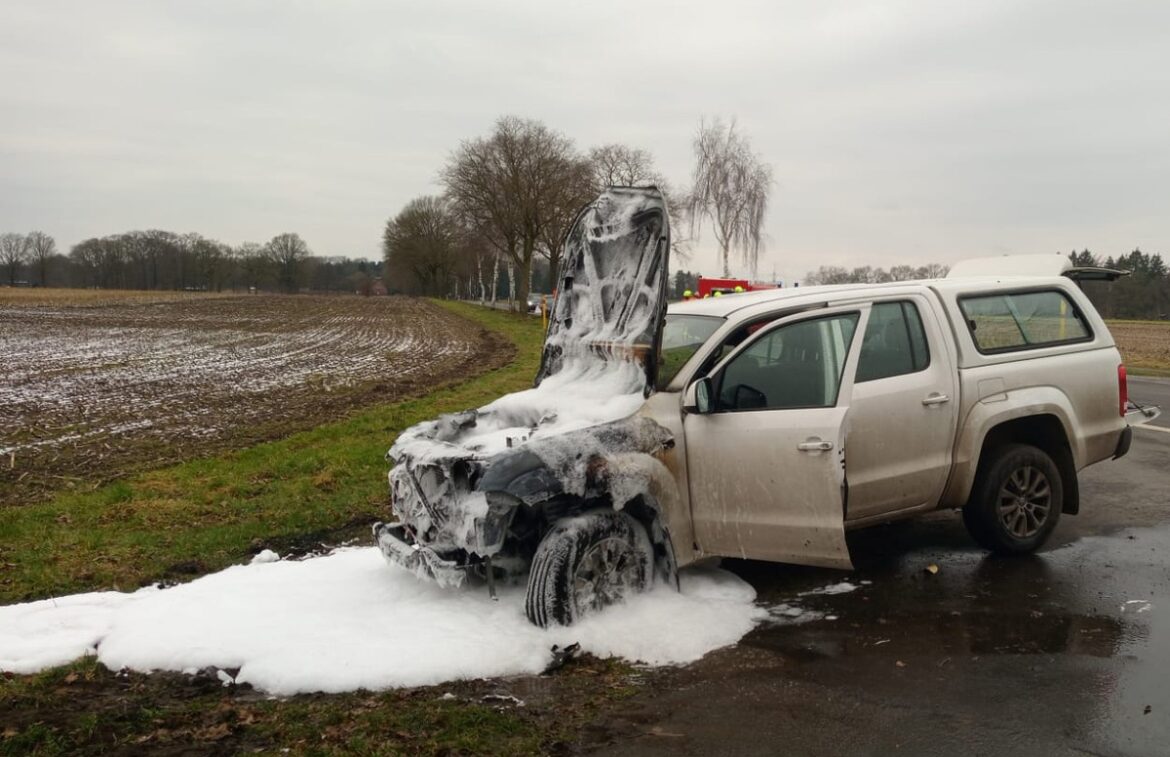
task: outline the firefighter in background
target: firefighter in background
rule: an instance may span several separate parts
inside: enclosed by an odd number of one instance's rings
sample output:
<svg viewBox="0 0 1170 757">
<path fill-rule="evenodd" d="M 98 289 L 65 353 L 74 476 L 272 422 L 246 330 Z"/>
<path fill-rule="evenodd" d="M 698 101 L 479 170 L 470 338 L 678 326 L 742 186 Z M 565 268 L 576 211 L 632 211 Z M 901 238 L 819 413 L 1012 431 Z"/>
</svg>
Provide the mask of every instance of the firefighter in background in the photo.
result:
<svg viewBox="0 0 1170 757">
<path fill-rule="evenodd" d="M 738 284 L 735 288 L 735 293 L 743 293 L 745 290 L 743 286 Z"/>
<path fill-rule="evenodd" d="M 690 301 L 693 297 L 693 293 L 689 288 L 683 292 L 683 301 Z"/>
</svg>

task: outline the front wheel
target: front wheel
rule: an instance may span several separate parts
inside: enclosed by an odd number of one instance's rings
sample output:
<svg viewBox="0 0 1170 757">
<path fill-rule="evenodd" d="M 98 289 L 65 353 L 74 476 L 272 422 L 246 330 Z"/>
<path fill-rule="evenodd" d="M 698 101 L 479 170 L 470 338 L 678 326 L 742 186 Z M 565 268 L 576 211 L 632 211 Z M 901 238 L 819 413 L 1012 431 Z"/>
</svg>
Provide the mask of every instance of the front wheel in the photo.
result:
<svg viewBox="0 0 1170 757">
<path fill-rule="evenodd" d="M 1035 551 L 1047 540 L 1057 524 L 1063 505 L 1063 484 L 1059 470 L 1050 456 L 1038 448 L 1029 445 L 1013 444 L 1002 447 L 979 473 L 970 500 L 963 510 L 963 518 L 969 532 L 980 545 L 999 554 L 1027 554 Z"/>
<path fill-rule="evenodd" d="M 646 530 L 628 514 L 610 509 L 600 509 L 558 521 L 541 540 L 533 559 L 527 588 L 526 613 L 531 622 L 541 628 L 554 624 L 569 625 L 586 615 L 618 602 L 649 587 L 653 579 L 653 552 Z"/>
</svg>

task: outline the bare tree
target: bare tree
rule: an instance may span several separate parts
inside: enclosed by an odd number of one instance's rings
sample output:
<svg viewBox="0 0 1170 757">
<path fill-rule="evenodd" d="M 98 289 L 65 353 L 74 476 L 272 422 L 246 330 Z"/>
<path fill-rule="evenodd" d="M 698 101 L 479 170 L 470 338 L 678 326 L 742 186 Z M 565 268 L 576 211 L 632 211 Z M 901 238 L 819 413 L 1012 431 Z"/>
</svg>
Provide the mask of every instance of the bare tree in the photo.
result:
<svg viewBox="0 0 1170 757">
<path fill-rule="evenodd" d="M 280 286 L 286 292 L 295 292 L 299 291 L 307 275 L 307 262 L 311 253 L 305 241 L 295 233 L 284 233 L 273 238 L 265 248 L 268 257 L 275 268 Z"/>
<path fill-rule="evenodd" d="M 891 281 L 906 281 L 916 279 L 916 274 L 915 269 L 911 266 L 903 264 L 892 266 L 889 270 L 889 276 Z"/>
<path fill-rule="evenodd" d="M 882 268 L 875 268 L 868 266 L 855 267 L 851 273 L 851 281 L 858 283 L 884 283 L 891 280 L 890 275 Z"/>
<path fill-rule="evenodd" d="M 565 185 L 575 185 L 579 173 L 587 173 L 586 163 L 577 153 L 571 140 L 536 121 L 514 117 L 498 119 L 491 136 L 464 141 L 439 174 L 448 196 L 467 225 L 498 252 L 509 266 L 513 300 L 527 299 L 533 257 L 542 245 L 559 250 L 559 241 L 550 245 L 550 240 L 567 229 L 570 203 L 564 197 L 574 192 Z"/>
<path fill-rule="evenodd" d="M 925 279 L 933 279 L 944 278 L 951 268 L 944 264 L 934 263 L 930 263 L 916 269 L 916 278 Z"/>
<path fill-rule="evenodd" d="M 656 186 L 664 183 L 661 175 L 655 170 L 653 157 L 648 151 L 616 143 L 593 148 L 589 152 L 589 162 L 594 183 L 599 190 L 609 186 Z"/>
<path fill-rule="evenodd" d="M 689 258 L 689 236 L 683 231 L 687 224 L 688 199 L 679 196 L 664 176 L 656 169 L 653 157 L 649 151 L 615 143 L 592 148 L 589 153 L 589 160 L 594 186 L 594 194 L 610 186 L 632 186 L 636 187 L 655 186 L 662 192 L 666 201 L 671 227 L 671 247 L 673 255 L 684 260 Z"/>
<path fill-rule="evenodd" d="M 57 252 L 55 241 L 52 237 L 41 231 L 32 231 L 27 238 L 28 249 L 31 262 L 35 264 L 37 272 L 37 283 L 41 286 L 46 286 L 48 265 L 51 259 Z"/>
<path fill-rule="evenodd" d="M 29 239 L 25 235 L 10 232 L 0 235 L 0 265 L 6 267 L 9 285 L 15 285 L 20 267 L 27 261 L 29 248 Z"/>
<path fill-rule="evenodd" d="M 810 286 L 848 283 L 852 283 L 851 274 L 849 270 L 839 266 L 821 266 L 816 271 L 807 273 L 804 279 L 804 283 Z"/>
<path fill-rule="evenodd" d="M 434 296 L 446 293 L 452 277 L 462 266 L 462 258 L 466 248 L 459 218 L 444 197 L 424 196 L 412 200 L 391 220 L 387 222 L 383 235 L 383 251 L 388 278 L 400 289 Z"/>
<path fill-rule="evenodd" d="M 940 264 L 932 263 L 918 268 L 907 265 L 895 265 L 888 270 L 869 266 L 856 267 L 850 270 L 837 266 L 822 266 L 806 275 L 804 281 L 806 285 L 861 283 L 882 283 L 894 281 L 904 281 L 917 279 L 940 278 L 946 275 L 950 267 Z"/>
<path fill-rule="evenodd" d="M 543 203 L 543 211 L 538 251 L 549 263 L 550 280 L 554 288 L 558 287 L 563 242 L 573 222 L 583 207 L 598 194 L 599 188 L 595 185 L 590 161 L 569 157 L 562 161 L 561 172 L 557 181 L 551 183 Z M 530 284 L 532 272 L 530 268 L 528 279 Z"/>
<path fill-rule="evenodd" d="M 730 276 L 730 253 L 733 248 L 738 250 L 744 263 L 750 266 L 754 275 L 758 266 L 759 254 L 763 245 L 762 227 L 772 184 L 772 169 L 755 154 L 747 137 L 738 132 L 734 119 L 727 127 L 717 118 L 711 123 L 701 122 L 694 143 L 696 162 L 693 177 L 693 187 L 688 203 L 692 237 L 697 236 L 704 219 L 709 220 L 721 253 L 724 276 Z"/>
<path fill-rule="evenodd" d="M 266 251 L 264 246 L 254 242 L 245 242 L 236 247 L 233 252 L 233 256 L 236 260 L 246 287 L 250 292 L 258 292 L 269 278 L 272 270 L 272 261 Z"/>
<path fill-rule="evenodd" d="M 192 244 L 192 251 L 200 286 L 208 291 L 221 291 L 230 260 L 231 248 L 223 243 L 213 240 L 201 237 Z"/>
</svg>

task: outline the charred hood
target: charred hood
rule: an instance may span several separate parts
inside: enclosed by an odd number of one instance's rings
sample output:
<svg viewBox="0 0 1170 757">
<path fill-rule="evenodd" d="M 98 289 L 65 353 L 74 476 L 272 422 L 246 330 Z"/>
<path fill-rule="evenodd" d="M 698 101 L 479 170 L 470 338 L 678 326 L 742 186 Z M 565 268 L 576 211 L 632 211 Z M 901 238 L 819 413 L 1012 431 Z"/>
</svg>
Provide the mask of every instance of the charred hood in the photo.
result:
<svg viewBox="0 0 1170 757">
<path fill-rule="evenodd" d="M 536 384 L 561 370 L 567 357 L 588 353 L 602 354 L 608 359 L 637 361 L 645 369 L 647 394 L 655 382 L 662 327 L 666 313 L 670 234 L 667 207 L 662 193 L 655 187 L 637 188 L 611 187 L 580 212 L 565 238 L 561 274 L 544 347 Z"/>
</svg>

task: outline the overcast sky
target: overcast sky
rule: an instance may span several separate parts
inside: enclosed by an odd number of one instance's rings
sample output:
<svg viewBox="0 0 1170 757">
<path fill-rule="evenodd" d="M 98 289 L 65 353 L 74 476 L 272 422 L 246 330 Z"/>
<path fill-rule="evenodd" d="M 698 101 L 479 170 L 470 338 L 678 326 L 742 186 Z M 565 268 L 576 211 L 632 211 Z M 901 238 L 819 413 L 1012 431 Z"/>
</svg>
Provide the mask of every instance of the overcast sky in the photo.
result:
<svg viewBox="0 0 1170 757">
<path fill-rule="evenodd" d="M 824 263 L 851 266 L 955 261 L 963 256 L 1082 249 L 1113 255 L 1136 247 L 1170 254 L 1170 2 L 825 2 L 470 2 L 124 2 L 6 0 L 0 7 L 0 231 L 44 229 L 66 248 L 84 238 L 144 227 L 196 232 L 234 244 L 297 230 L 317 254 L 377 257 L 382 224 L 413 196 L 437 192 L 436 171 L 460 140 L 485 134 L 503 113 L 539 119 L 586 147 L 614 141 L 649 149 L 670 181 L 684 185 L 692 169 L 691 141 L 700 117 L 735 116 L 775 173 L 761 277 L 795 278 Z M 705 234 L 687 267 L 717 274 L 712 240 Z"/>
</svg>

